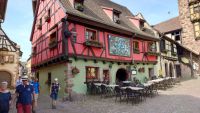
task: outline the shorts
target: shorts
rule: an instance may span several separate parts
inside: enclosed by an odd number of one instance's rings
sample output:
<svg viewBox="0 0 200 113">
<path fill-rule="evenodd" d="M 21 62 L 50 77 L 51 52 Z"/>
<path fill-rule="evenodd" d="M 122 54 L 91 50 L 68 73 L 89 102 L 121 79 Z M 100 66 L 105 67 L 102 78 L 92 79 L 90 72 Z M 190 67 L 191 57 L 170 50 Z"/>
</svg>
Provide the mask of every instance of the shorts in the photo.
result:
<svg viewBox="0 0 200 113">
<path fill-rule="evenodd" d="M 37 102 L 38 100 L 38 98 L 39 94 L 34 94 L 34 101 Z"/>
<path fill-rule="evenodd" d="M 23 105 L 19 103 L 17 105 L 17 113 L 31 113 L 32 110 L 31 109 L 32 105 L 31 104 L 25 105 Z"/>
<path fill-rule="evenodd" d="M 54 93 L 51 93 L 50 97 L 54 100 L 57 100 L 58 98 L 58 94 Z"/>
</svg>

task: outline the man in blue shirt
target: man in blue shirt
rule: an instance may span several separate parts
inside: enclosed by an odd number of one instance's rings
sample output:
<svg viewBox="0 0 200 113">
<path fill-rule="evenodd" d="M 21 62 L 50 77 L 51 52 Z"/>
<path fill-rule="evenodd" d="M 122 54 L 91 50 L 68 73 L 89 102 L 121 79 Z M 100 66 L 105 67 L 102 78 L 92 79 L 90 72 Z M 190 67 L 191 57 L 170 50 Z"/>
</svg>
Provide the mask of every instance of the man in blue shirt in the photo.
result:
<svg viewBox="0 0 200 113">
<path fill-rule="evenodd" d="M 18 86 L 17 86 L 16 90 L 17 102 L 17 113 L 31 113 L 32 101 L 33 96 L 34 92 L 34 90 L 33 86 L 28 83 L 28 76 L 23 76 L 22 79 L 23 84 L 22 84 Z"/>
</svg>

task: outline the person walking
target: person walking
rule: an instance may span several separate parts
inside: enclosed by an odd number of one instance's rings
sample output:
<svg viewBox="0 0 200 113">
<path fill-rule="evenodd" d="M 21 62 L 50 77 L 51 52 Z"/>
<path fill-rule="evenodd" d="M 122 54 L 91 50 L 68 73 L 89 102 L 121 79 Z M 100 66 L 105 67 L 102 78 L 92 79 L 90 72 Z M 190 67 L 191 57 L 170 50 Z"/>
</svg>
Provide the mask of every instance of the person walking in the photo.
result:
<svg viewBox="0 0 200 113">
<path fill-rule="evenodd" d="M 38 103 L 38 99 L 40 90 L 40 86 L 37 78 L 34 78 L 33 82 L 31 84 L 33 85 L 34 91 L 34 95 L 33 106 L 32 104 L 33 108 L 32 106 L 32 112 L 35 113 L 35 109 L 36 109 Z"/>
<path fill-rule="evenodd" d="M 60 89 L 60 85 L 57 78 L 55 78 L 53 83 L 51 85 L 50 92 L 50 96 L 52 100 L 52 109 L 56 109 L 56 105 L 58 97 L 58 93 Z"/>
<path fill-rule="evenodd" d="M 20 75 L 16 81 L 16 87 L 21 84 L 22 84 L 22 80 Z"/>
<path fill-rule="evenodd" d="M 33 86 L 29 84 L 28 80 L 28 76 L 23 76 L 22 79 L 23 84 L 22 84 L 18 86 L 17 85 L 16 92 L 17 102 L 16 106 L 17 110 L 17 113 L 31 113 L 32 101 L 34 93 L 34 90 Z"/>
<path fill-rule="evenodd" d="M 7 88 L 8 83 L 5 81 L 6 82 L 2 82 L 0 88 L 0 113 L 9 113 L 9 111 L 11 103 L 11 94 L 9 90 Z"/>
</svg>

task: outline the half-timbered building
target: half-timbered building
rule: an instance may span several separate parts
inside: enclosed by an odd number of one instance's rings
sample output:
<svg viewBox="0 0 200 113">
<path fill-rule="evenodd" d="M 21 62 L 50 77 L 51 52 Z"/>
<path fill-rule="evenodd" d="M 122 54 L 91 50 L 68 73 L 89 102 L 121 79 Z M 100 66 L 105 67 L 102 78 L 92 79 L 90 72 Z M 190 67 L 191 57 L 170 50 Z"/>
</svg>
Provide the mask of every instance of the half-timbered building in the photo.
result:
<svg viewBox="0 0 200 113">
<path fill-rule="evenodd" d="M 9 82 L 8 83 L 9 88 L 11 88 L 15 87 L 15 82 L 19 75 L 19 68 L 18 70 L 19 65 L 19 61 L 22 54 L 22 51 L 21 53 L 20 48 L 15 42 L 11 41 L 4 31 L 1 25 L 2 25 L 5 19 L 6 8 L 7 4 L 7 0 L 1 0 L 0 3 L 0 82 L 5 81 Z"/>
<path fill-rule="evenodd" d="M 92 81 L 105 81 L 113 84 L 119 81 L 131 80 L 134 76 L 142 82 L 145 78 L 149 78 L 149 74 L 154 75 L 154 68 L 157 62 L 157 54 L 158 56 L 156 45 L 159 39 L 145 27 L 146 25 L 146 21 L 138 16 L 134 15 L 125 7 L 108 0 L 33 0 L 34 18 L 34 22 L 31 35 L 32 49 L 32 71 L 36 72 L 35 76 L 39 78 L 40 83 L 42 87 L 42 93 L 47 93 L 49 86 L 53 79 L 57 77 L 61 83 L 62 90 L 62 94 L 65 92 L 86 93 L 87 88 L 85 83 Z"/>
</svg>

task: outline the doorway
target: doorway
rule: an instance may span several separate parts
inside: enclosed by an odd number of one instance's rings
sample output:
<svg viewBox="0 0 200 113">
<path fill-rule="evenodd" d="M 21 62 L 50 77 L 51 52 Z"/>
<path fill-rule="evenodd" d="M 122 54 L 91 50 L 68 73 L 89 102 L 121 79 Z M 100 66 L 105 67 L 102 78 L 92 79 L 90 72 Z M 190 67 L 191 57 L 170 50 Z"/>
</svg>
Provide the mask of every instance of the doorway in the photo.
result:
<svg viewBox="0 0 200 113">
<path fill-rule="evenodd" d="M 122 81 L 126 81 L 128 78 L 128 73 L 126 69 L 122 68 L 118 69 L 118 70 L 116 74 L 116 81 L 121 82 Z"/>
<path fill-rule="evenodd" d="M 169 64 L 165 63 L 165 76 L 168 77 L 168 65 Z"/>
<path fill-rule="evenodd" d="M 154 75 L 154 69 L 153 68 L 149 68 L 149 78 L 152 79 L 153 79 Z"/>
<path fill-rule="evenodd" d="M 170 77 L 171 77 L 175 76 L 173 75 L 173 71 L 174 71 L 172 63 L 170 63 L 169 70 L 170 68 L 169 74 L 170 72 Z"/>
</svg>

